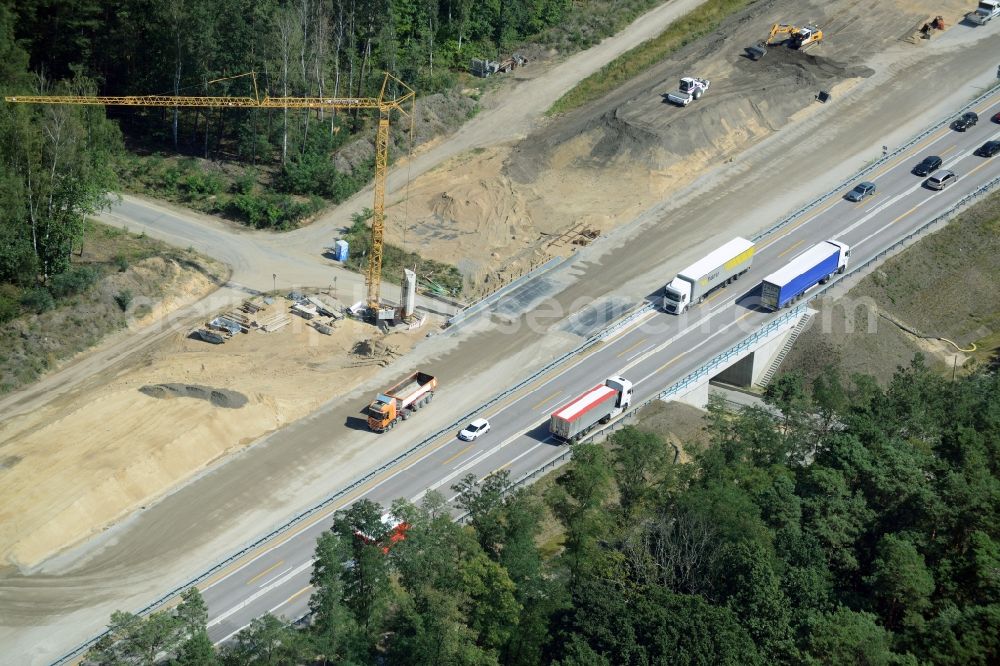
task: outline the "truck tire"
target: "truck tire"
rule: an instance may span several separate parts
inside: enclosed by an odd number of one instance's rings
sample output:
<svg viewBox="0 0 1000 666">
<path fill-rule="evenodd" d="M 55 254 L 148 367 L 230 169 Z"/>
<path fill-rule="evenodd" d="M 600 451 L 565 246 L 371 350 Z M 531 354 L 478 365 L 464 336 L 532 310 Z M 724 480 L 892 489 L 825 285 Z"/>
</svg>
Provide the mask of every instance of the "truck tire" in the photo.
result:
<svg viewBox="0 0 1000 666">
<path fill-rule="evenodd" d="M 702 90 L 700 89 L 695 89 L 692 94 L 693 99 L 696 100 L 700 99 L 702 95 Z"/>
<path fill-rule="evenodd" d="M 408 419 L 410 415 L 409 411 L 403 411 L 402 415 L 401 416 L 402 420 L 408 420 Z"/>
<path fill-rule="evenodd" d="M 426 402 L 430 403 L 429 402 L 433 399 L 434 394 L 433 392 L 429 392 L 426 397 Z"/>
</svg>

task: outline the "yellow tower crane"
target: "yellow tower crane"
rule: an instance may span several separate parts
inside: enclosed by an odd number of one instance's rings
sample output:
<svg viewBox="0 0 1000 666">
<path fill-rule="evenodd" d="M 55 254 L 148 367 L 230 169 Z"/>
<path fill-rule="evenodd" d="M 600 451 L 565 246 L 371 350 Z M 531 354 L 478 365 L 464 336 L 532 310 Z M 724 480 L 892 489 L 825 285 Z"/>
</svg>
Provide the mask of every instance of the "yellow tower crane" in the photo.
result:
<svg viewBox="0 0 1000 666">
<path fill-rule="evenodd" d="M 21 95 L 4 97 L 7 102 L 34 104 L 172 107 L 238 108 L 357 109 L 378 109 L 379 115 L 376 139 L 373 212 L 372 221 L 372 245 L 366 272 L 367 305 L 376 317 L 379 309 L 384 236 L 386 179 L 387 175 L 390 116 L 394 110 L 412 118 L 416 92 L 397 78 L 386 72 L 378 97 L 368 98 L 296 97 L 260 97 L 257 91 L 256 77 L 253 73 L 244 76 L 253 76 L 254 97 L 171 96 L 161 95 L 127 96 L 35 96 Z M 386 97 L 390 82 L 397 84 L 402 90 L 396 97 Z M 409 110 L 403 107 L 408 104 Z"/>
</svg>

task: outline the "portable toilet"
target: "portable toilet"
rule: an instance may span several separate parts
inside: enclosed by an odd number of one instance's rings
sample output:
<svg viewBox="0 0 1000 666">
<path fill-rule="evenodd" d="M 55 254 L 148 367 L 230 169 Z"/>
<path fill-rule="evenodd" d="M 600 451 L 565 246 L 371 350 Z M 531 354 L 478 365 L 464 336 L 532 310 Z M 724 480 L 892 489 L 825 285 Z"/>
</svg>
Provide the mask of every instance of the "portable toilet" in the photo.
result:
<svg viewBox="0 0 1000 666">
<path fill-rule="evenodd" d="M 336 241 L 334 255 L 335 260 L 342 262 L 347 262 L 349 251 L 349 246 L 346 240 L 341 239 Z"/>
</svg>

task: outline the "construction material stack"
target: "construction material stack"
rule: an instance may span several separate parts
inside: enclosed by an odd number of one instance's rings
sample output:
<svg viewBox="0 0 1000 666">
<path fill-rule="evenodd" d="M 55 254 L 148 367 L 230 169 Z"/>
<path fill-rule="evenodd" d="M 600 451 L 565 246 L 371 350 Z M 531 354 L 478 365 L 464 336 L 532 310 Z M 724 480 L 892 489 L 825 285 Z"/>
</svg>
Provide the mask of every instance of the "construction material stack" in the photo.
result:
<svg viewBox="0 0 1000 666">
<path fill-rule="evenodd" d="M 436 378 L 429 374 L 417 371 L 383 393 L 378 393 L 375 399 L 368 408 L 368 426 L 372 431 L 381 433 L 391 429 L 400 421 L 406 420 L 415 412 L 430 402 L 437 384 Z"/>
<path fill-rule="evenodd" d="M 550 418 L 550 433 L 559 439 L 573 442 L 578 441 L 600 423 L 606 423 L 629 408 L 632 400 L 633 384 L 628 380 L 618 376 L 609 378 L 601 385 L 596 386 L 554 412 Z"/>
</svg>

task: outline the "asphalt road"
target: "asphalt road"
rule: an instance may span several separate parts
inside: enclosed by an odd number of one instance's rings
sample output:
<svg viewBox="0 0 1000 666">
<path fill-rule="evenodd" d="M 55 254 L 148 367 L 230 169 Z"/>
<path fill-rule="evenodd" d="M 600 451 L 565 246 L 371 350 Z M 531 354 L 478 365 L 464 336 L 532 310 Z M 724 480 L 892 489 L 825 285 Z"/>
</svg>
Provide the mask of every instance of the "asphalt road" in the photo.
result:
<svg viewBox="0 0 1000 666">
<path fill-rule="evenodd" d="M 943 128 L 866 178 L 877 184 L 877 194 L 857 204 L 844 200 L 841 193 L 830 198 L 809 215 L 760 241 L 752 270 L 738 282 L 714 293 L 704 304 L 679 317 L 658 310 L 622 334 L 597 346 L 566 367 L 511 398 L 506 404 L 480 414 L 491 421 L 492 431 L 472 444 L 449 435 L 430 445 L 422 454 L 406 462 L 342 504 L 341 509 L 362 495 L 386 506 L 399 497 L 417 501 L 431 488 L 454 500 L 453 484 L 469 473 L 480 479 L 505 468 L 514 479 L 563 454 L 563 447 L 547 433 L 547 417 L 558 406 L 611 375 L 622 375 L 634 381 L 636 402 L 648 399 L 716 354 L 722 352 L 778 315 L 757 308 L 760 279 L 815 243 L 832 238 L 852 246 L 851 263 L 863 263 L 883 249 L 953 206 L 956 201 L 1000 174 L 1000 157 L 980 158 L 971 153 L 985 141 L 1000 138 L 1000 124 L 990 123 L 989 117 L 1000 110 L 1000 102 L 979 109 L 982 121 L 964 134 Z M 297 619 L 307 610 L 313 549 L 317 536 L 330 525 L 330 517 L 316 519 L 202 587 L 209 610 L 209 633 L 214 642 L 226 641 L 257 616 L 267 612 Z M 941 155 L 944 167 L 958 173 L 958 181 L 940 193 L 926 188 L 924 179 L 909 172 L 926 155 Z M 603 314 L 614 317 L 613 307 Z M 428 410 L 442 407 L 434 402 Z"/>
<path fill-rule="evenodd" d="M 398 379 L 405 369 L 393 366 L 367 385 L 200 474 L 174 492 L 104 532 L 30 570 L 7 569 L 0 573 L 0 641 L 7 656 L 24 663 L 44 663 L 96 633 L 114 609 L 138 609 L 245 543 L 406 448 L 569 349 L 611 317 L 659 288 L 679 269 L 735 235 L 752 235 L 880 154 L 880 145 L 898 146 L 927 123 L 955 110 L 995 81 L 999 23 L 986 29 L 954 29 L 918 50 L 902 49 L 847 95 L 764 140 L 577 255 L 577 259 L 500 303 L 491 327 L 426 340 L 400 364 L 430 368 L 443 380 L 435 403 L 407 426 L 378 437 L 358 427 L 358 411 L 376 389 Z M 622 337 L 617 350 L 586 371 L 585 388 L 635 360 L 626 375 L 636 380 L 659 368 L 661 385 L 684 373 L 713 348 L 761 319 L 745 303 L 729 305 L 742 294 L 731 287 L 682 321 L 660 315 Z M 213 637 L 222 638 L 259 610 L 294 616 L 305 606 L 305 584 L 307 567 L 285 580 L 306 562 L 267 555 L 207 591 L 212 611 Z M 774 249 L 761 251 L 754 273 L 734 286 L 751 285 L 778 253 L 788 260 L 808 244 L 799 233 L 821 240 L 834 229 L 844 229 L 918 182 L 913 177 L 897 172 L 878 176 L 879 195 L 856 208 L 840 200 L 828 203 L 835 215 L 852 215 L 849 220 L 822 218 L 822 231 L 806 216 L 788 236 L 776 234 Z M 509 462 L 513 475 L 560 449 L 531 439 L 513 439 L 494 454 L 481 453 L 512 437 L 505 416 L 491 416 L 496 424 L 491 437 L 467 452 L 451 438 L 434 444 L 449 450 L 434 472 L 450 474 L 456 465 L 473 463 L 467 471 L 483 475 Z M 995 164 L 972 172 L 979 162 L 963 157 L 960 188 L 938 194 L 914 190 L 841 238 L 859 244 L 853 261 L 861 262 L 877 243 L 864 237 L 910 210 L 924 195 L 928 203 L 902 218 L 882 235 L 898 235 L 949 204 L 964 188 L 995 173 Z M 330 238 L 336 222 L 325 223 L 275 238 L 276 254 L 287 255 L 279 278 L 315 260 L 320 237 Z M 232 244 L 255 246 L 261 234 L 234 230 L 214 220 L 187 214 L 187 226 L 177 228 L 195 239 L 212 227 L 211 254 L 217 256 Z M 234 272 L 234 282 L 269 290 L 272 272 L 266 252 Z M 412 468 L 379 486 L 377 500 L 416 495 L 422 485 L 412 477 L 431 473 Z M 534 405 L 556 391 L 575 395 L 576 387 L 557 383 L 535 400 L 521 402 L 525 429 L 544 421 L 547 404 Z M 649 359 L 644 357 L 683 329 L 701 321 L 708 329 L 685 332 L 682 342 L 695 338 L 699 353 L 678 357 L 677 344 Z M 970 147 L 991 132 L 982 122 L 969 136 Z M 192 242 L 151 229 L 150 234 L 183 246 Z M 292 549 L 308 558 L 313 542 L 308 537 Z M 652 378 L 639 384 L 639 397 L 653 394 Z M 958 146 L 945 155 L 948 160 L 962 153 Z"/>
</svg>

